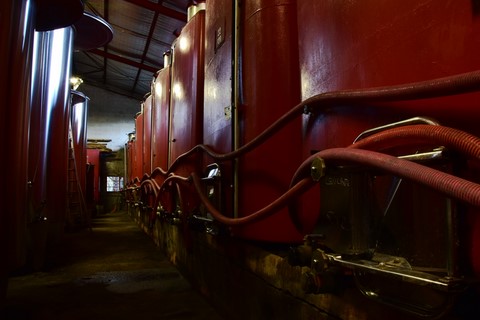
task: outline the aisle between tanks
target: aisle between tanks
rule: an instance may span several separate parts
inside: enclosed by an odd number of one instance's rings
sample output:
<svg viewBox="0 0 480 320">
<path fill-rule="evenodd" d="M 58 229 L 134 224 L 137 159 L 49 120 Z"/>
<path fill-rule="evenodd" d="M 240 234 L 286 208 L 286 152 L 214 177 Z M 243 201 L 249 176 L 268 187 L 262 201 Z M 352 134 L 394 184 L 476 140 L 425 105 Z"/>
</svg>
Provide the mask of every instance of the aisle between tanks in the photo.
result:
<svg viewBox="0 0 480 320">
<path fill-rule="evenodd" d="M 86 230 L 66 235 L 62 246 L 56 253 L 57 259 L 49 260 L 45 270 L 17 276 L 12 276 L 9 280 L 9 289 L 7 295 L 7 305 L 2 315 L 6 319 L 117 319 L 222 319 L 215 310 L 190 285 L 144 233 L 132 222 L 125 212 L 104 214 L 94 220 L 92 231 Z"/>
</svg>

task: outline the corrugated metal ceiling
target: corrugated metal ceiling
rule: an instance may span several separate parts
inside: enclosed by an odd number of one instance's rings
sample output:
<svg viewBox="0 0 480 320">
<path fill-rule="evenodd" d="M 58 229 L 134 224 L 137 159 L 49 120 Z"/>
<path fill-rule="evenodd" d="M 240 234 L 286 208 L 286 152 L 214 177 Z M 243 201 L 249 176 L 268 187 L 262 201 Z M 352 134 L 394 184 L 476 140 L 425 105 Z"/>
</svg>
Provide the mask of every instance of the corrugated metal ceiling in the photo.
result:
<svg viewBox="0 0 480 320">
<path fill-rule="evenodd" d="M 100 17 L 107 21 L 113 29 L 113 40 L 103 47 L 87 51 L 79 51 L 74 53 L 73 62 L 73 74 L 82 78 L 86 83 L 137 99 L 141 99 L 150 89 L 152 78 L 155 72 L 163 67 L 163 54 L 169 50 L 178 33 L 187 21 L 187 8 L 191 0 L 168 0 L 162 1 L 150 0 L 84 0 L 85 11 Z"/>
</svg>

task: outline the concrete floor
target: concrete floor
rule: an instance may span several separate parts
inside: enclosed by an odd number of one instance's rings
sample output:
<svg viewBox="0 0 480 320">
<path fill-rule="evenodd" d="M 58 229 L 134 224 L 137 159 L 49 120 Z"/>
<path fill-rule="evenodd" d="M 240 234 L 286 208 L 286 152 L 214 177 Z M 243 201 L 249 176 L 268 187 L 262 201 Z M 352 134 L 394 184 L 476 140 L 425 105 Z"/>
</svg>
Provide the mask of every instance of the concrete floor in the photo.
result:
<svg viewBox="0 0 480 320">
<path fill-rule="evenodd" d="M 92 231 L 86 230 L 67 234 L 62 242 L 62 246 L 58 248 L 55 261 L 50 260 L 44 271 L 10 277 L 6 308 L 1 312 L 4 319 L 59 319 L 113 319 L 117 320 L 126 319 L 206 319 L 213 320 L 221 318 L 202 296 L 194 289 L 165 257 L 143 231 L 138 228 L 125 212 L 119 212 L 103 215 L 94 219 Z"/>
</svg>

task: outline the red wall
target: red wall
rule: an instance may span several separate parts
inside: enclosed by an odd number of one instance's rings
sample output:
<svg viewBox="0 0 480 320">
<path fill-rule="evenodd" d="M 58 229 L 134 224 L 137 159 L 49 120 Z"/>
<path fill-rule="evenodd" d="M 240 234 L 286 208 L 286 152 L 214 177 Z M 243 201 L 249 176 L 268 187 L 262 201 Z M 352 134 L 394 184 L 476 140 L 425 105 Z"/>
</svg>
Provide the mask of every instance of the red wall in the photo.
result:
<svg viewBox="0 0 480 320">
<path fill-rule="evenodd" d="M 88 187 L 93 188 L 93 199 L 95 203 L 95 204 L 99 203 L 100 199 L 99 181 L 100 177 L 99 173 L 100 169 L 100 150 L 96 149 L 87 149 L 87 164 L 89 164 L 93 165 L 93 171 L 94 169 L 93 177 L 94 177 L 93 181 L 93 185 L 92 185 Z"/>
</svg>

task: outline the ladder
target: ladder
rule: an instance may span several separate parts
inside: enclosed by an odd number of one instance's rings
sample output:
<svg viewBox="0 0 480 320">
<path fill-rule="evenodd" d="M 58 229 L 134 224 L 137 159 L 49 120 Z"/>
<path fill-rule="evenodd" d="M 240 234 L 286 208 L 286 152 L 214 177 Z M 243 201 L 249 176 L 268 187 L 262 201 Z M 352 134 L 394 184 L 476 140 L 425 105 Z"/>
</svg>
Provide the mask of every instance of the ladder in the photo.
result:
<svg viewBox="0 0 480 320">
<path fill-rule="evenodd" d="M 68 166 L 67 189 L 67 208 L 66 227 L 68 231 L 73 231 L 85 228 L 91 228 L 91 223 L 84 196 L 79 179 L 79 173 L 78 166 L 83 164 L 76 164 L 75 151 L 72 136 L 69 137 L 68 158 Z"/>
</svg>

